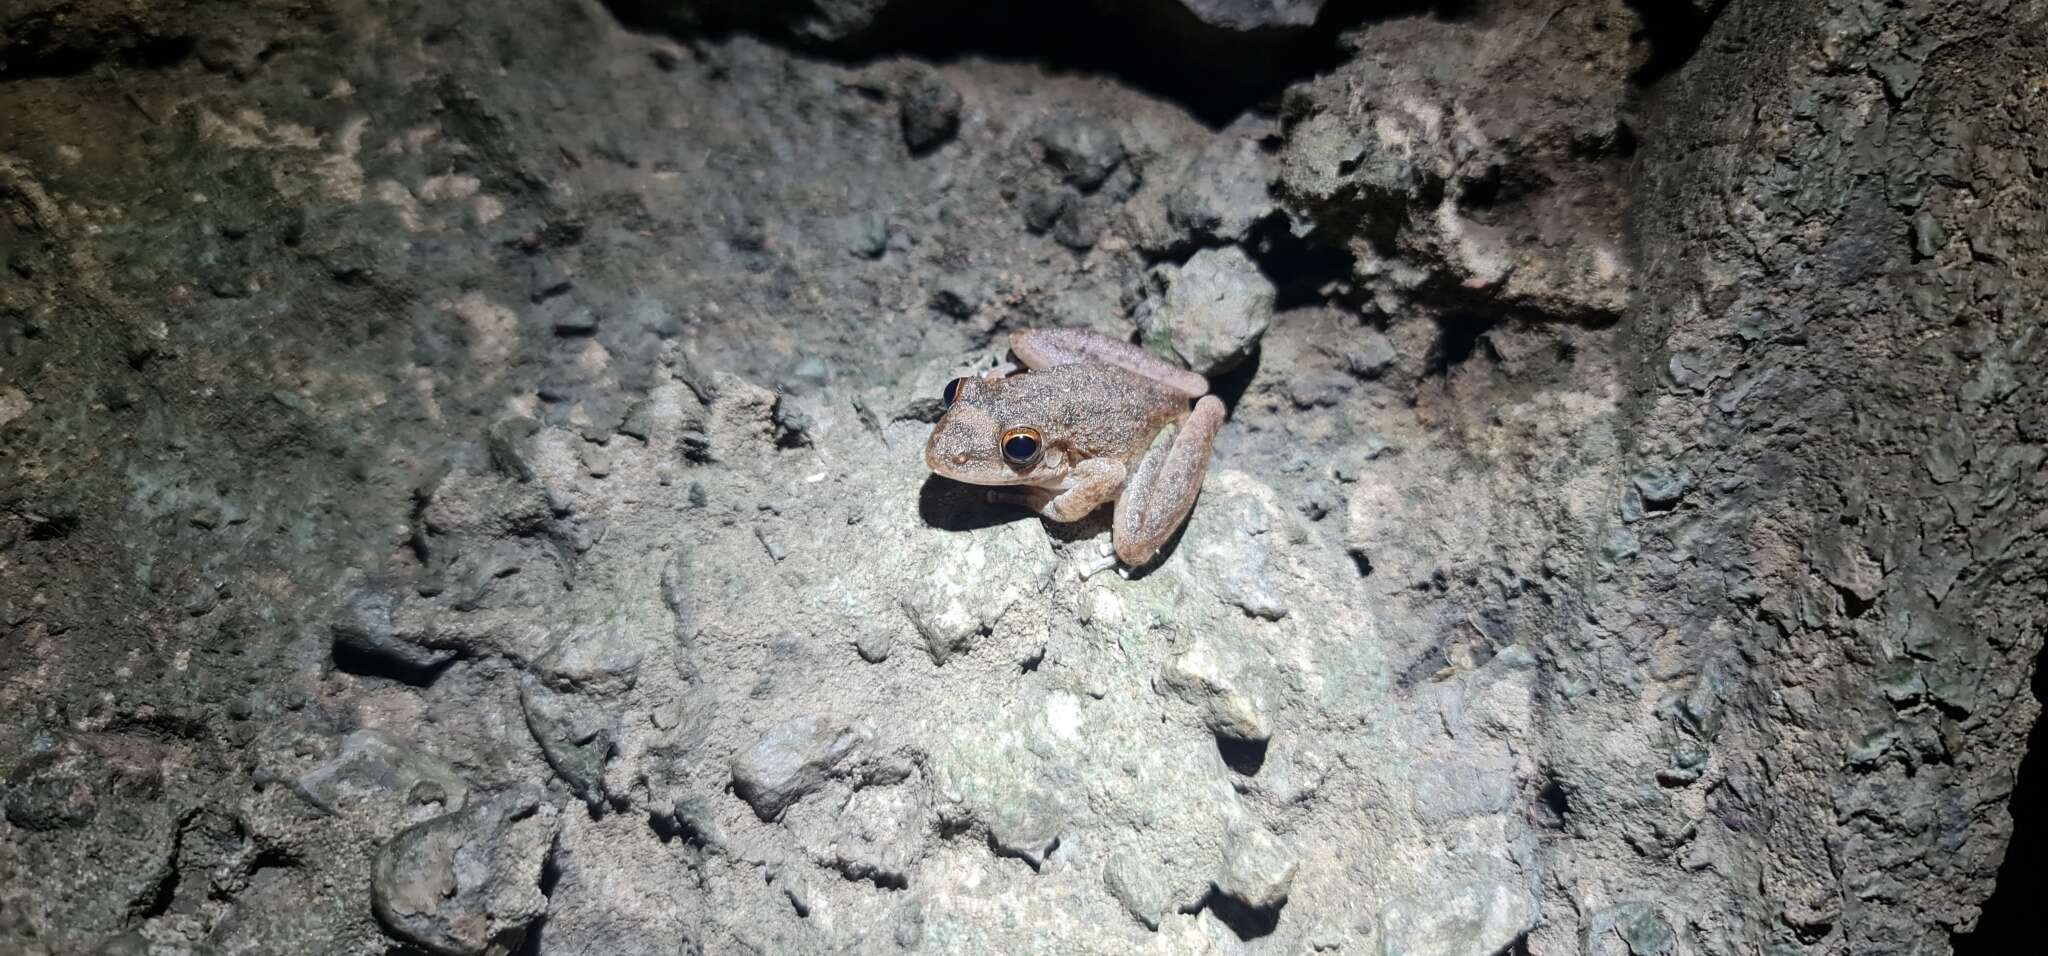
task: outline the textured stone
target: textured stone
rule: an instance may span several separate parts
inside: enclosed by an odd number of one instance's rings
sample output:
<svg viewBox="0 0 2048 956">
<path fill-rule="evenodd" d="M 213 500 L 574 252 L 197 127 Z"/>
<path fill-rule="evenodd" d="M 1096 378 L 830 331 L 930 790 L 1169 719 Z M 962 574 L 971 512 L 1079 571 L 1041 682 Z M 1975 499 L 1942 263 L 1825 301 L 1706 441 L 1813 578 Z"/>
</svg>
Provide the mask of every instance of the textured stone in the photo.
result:
<svg viewBox="0 0 2048 956">
<path fill-rule="evenodd" d="M 913 154 L 924 154 L 938 148 L 951 140 L 958 131 L 963 100 L 959 92 L 936 71 L 928 69 L 914 69 L 904 78 L 899 96 L 899 120 L 904 139 Z"/>
<path fill-rule="evenodd" d="M 771 728 L 732 761 L 733 791 L 749 804 L 763 821 L 772 821 L 797 800 L 821 786 L 830 774 L 866 743 L 866 735 L 847 724 L 822 716 L 796 718 Z"/>
<path fill-rule="evenodd" d="M 392 936 L 440 956 L 509 955 L 523 944 L 530 924 L 547 910 L 547 899 L 539 888 L 543 867 L 558 828 L 557 811 L 532 790 L 513 790 L 465 809 L 429 820 L 402 831 L 378 852 L 371 886 L 373 907 L 378 918 Z"/>
<path fill-rule="evenodd" d="M 1166 687 L 1200 710 L 1205 725 L 1220 737 L 1251 742 L 1264 742 L 1273 736 L 1270 708 L 1263 695 L 1244 686 L 1242 655 L 1220 651 L 1214 639 L 1202 638 L 1171 660 L 1161 678 Z"/>
<path fill-rule="evenodd" d="M 1215 880 L 1217 890 L 1256 910 L 1277 910 L 1286 902 L 1299 866 L 1299 855 L 1278 837 L 1258 824 L 1244 822 L 1232 826 L 1223 843 L 1223 861 Z"/>
<path fill-rule="evenodd" d="M 1135 315 L 1144 346 L 1158 355 L 1177 360 L 1201 375 L 1218 375 L 1238 367 L 1253 353 L 1272 318 L 1277 292 L 1275 286 L 1239 248 L 1229 247 L 1199 251 L 1178 269 L 1162 268 L 1153 274 L 1154 295 L 1141 302 Z"/>
</svg>

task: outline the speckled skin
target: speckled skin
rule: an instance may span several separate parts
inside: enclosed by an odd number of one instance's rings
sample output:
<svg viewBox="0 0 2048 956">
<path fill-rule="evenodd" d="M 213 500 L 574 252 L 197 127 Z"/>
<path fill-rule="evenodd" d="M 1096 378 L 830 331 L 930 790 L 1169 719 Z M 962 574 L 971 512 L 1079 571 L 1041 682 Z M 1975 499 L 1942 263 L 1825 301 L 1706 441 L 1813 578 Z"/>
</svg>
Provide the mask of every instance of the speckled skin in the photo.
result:
<svg viewBox="0 0 2048 956">
<path fill-rule="evenodd" d="M 1170 365 L 1132 345 L 1077 330 L 1039 330 L 1014 333 L 1011 350 L 1029 373 L 1007 375 L 1010 367 L 958 380 L 955 399 L 936 425 L 926 447 L 926 463 L 935 473 L 966 483 L 1022 489 L 991 492 L 990 499 L 1024 505 L 1055 521 L 1076 521 L 1113 499 L 1118 505 L 1113 534 L 1117 558 L 1133 566 L 1147 562 L 1182 523 L 1197 497 L 1224 410 L 1202 377 Z M 1036 461 L 1020 464 L 1003 459 L 1002 438 L 1015 429 L 1034 429 L 1043 450 Z M 1171 429 L 1171 441 L 1158 440 Z"/>
<path fill-rule="evenodd" d="M 1088 364 L 1058 366 L 992 380 L 972 376 L 962 380 L 954 403 L 937 424 L 927 445 L 927 462 L 933 471 L 955 480 L 982 485 L 1030 485 L 1055 488 L 1066 480 L 1073 464 L 1091 458 L 1112 458 L 1133 468 L 1162 429 L 1178 423 L 1189 413 L 1189 399 L 1151 380 L 1114 366 Z M 1037 465 L 1019 470 L 1002 461 L 999 438 L 1008 428 L 1031 427 L 1039 430 L 1045 450 Z"/>
</svg>

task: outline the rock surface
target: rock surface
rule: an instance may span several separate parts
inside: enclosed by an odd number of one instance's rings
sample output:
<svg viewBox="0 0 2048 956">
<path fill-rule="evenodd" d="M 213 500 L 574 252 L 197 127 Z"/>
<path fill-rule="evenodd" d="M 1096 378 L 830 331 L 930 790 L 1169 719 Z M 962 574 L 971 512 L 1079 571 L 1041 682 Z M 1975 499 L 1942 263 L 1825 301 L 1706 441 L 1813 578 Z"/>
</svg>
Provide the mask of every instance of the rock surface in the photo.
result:
<svg viewBox="0 0 2048 956">
<path fill-rule="evenodd" d="M 524 944 L 529 926 L 547 910 L 547 897 L 539 890 L 542 869 L 556 834 L 556 810 L 533 791 L 514 791 L 474 807 L 430 820 L 399 833 L 377 856 L 371 897 L 378 917 L 395 936 L 440 956 L 512 953 Z"/>
<path fill-rule="evenodd" d="M 1434 6 L 1180 0 L 1042 5 L 622 0 L 600 3 L 30 2 L 0 9 L 0 930 L 2 952 L 606 952 L 1718 954 L 1988 954 L 2033 922 L 2023 863 L 2038 851 L 2041 766 L 2029 754 L 2047 551 L 2041 262 L 2039 4 L 1493 1 Z M 1230 412 L 1195 511 L 1153 569 L 1081 579 L 1110 537 L 1110 512 L 1055 526 L 927 473 L 918 455 L 948 381 L 999 361 L 1009 331 L 1041 325 L 1092 327 L 1210 373 Z"/>
<path fill-rule="evenodd" d="M 1150 351 L 1181 363 L 1201 375 L 1213 376 L 1232 371 L 1251 356 L 1272 320 L 1277 292 L 1273 284 L 1241 249 L 1232 246 L 1199 251 L 1178 268 L 1162 267 L 1151 275 L 1152 296 L 1142 300 L 1134 311 L 1142 342 Z"/>
</svg>

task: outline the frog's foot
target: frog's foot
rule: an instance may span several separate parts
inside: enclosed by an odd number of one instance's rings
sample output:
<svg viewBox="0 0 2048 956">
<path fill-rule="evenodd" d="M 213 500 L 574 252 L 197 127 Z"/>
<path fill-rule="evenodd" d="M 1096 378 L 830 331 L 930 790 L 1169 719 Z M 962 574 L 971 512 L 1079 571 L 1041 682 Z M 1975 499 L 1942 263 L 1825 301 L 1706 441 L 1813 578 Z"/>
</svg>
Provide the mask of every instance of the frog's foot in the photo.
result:
<svg viewBox="0 0 2048 956">
<path fill-rule="evenodd" d="M 1112 548 L 1105 547 L 1103 552 L 1097 559 L 1077 564 L 1078 579 L 1085 582 L 1097 574 L 1117 566 L 1119 561 Z"/>
</svg>

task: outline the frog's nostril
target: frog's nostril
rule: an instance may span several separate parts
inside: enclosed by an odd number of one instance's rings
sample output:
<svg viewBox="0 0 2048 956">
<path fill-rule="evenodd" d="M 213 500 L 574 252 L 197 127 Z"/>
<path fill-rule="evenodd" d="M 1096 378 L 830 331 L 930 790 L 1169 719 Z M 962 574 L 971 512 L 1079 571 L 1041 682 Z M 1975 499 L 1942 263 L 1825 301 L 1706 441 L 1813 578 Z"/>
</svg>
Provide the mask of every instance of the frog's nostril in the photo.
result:
<svg viewBox="0 0 2048 956">
<path fill-rule="evenodd" d="M 953 456 L 953 463 L 957 465 L 963 465 L 967 463 L 969 456 L 965 453 L 958 453 Z"/>
</svg>

